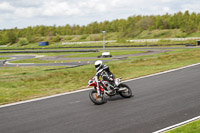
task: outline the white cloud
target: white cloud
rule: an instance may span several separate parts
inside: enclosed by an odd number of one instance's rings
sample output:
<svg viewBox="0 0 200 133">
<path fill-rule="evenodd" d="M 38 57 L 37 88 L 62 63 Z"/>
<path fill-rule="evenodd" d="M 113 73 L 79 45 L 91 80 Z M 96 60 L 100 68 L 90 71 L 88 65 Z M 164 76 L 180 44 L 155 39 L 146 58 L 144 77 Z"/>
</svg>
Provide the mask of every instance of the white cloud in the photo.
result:
<svg viewBox="0 0 200 133">
<path fill-rule="evenodd" d="M 200 12 L 199 4 L 200 6 L 200 1 L 193 0 L 187 1 L 189 0 L 181 0 L 183 1 L 177 0 L 1 0 L 0 5 L 0 13 L 1 23 L 0 21 L 1 28 L 11 28 L 16 26 L 25 27 L 29 25 L 33 25 L 38 24 L 36 25 L 48 24 L 52 25 L 54 24 L 58 25 L 71 24 L 87 24 L 94 21 L 100 21 L 117 19 L 123 18 L 127 18 L 128 16 L 142 14 L 140 15 L 165 14 L 166 12 L 171 13 L 188 10 L 191 11 Z M 10 21 L 10 23 L 6 22 Z"/>
<path fill-rule="evenodd" d="M 68 4 L 68 2 L 62 2 L 58 3 L 54 1 L 50 2 L 45 2 L 43 6 L 41 8 L 42 12 L 40 13 L 45 16 L 60 16 L 75 15 L 81 12 L 80 11 L 78 8 L 74 8 L 73 5 Z"/>
<path fill-rule="evenodd" d="M 1 3 L 0 4 L 0 11 L 10 11 L 14 10 L 14 7 L 10 5 L 11 4 L 7 2 L 3 2 Z"/>
<path fill-rule="evenodd" d="M 164 12 L 170 12 L 171 11 L 169 7 L 165 7 L 163 8 Z"/>
<path fill-rule="evenodd" d="M 189 11 L 200 12 L 200 2 L 196 3 L 197 4 L 193 3 L 188 3 L 181 5 L 181 7 L 182 11 L 189 10 Z M 199 4 L 198 5 L 198 3 L 199 3 Z"/>
<path fill-rule="evenodd" d="M 172 2 L 174 0 L 159 0 L 162 2 L 167 2 L 165 3 L 169 2 Z"/>
<path fill-rule="evenodd" d="M 40 11 L 36 8 L 32 7 L 28 8 L 17 8 L 14 12 L 15 19 L 20 18 L 31 18 L 37 16 L 38 16 L 39 12 Z"/>
</svg>

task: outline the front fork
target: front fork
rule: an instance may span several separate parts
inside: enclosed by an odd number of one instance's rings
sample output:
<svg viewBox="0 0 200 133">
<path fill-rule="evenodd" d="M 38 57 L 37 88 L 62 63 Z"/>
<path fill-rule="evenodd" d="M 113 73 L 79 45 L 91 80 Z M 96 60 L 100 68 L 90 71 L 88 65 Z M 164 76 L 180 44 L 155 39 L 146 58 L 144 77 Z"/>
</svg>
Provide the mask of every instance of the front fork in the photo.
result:
<svg viewBox="0 0 200 133">
<path fill-rule="evenodd" d="M 99 81 L 97 81 L 97 88 L 96 88 L 98 96 L 100 96 L 101 95 L 99 87 Z"/>
<path fill-rule="evenodd" d="M 99 85 L 99 81 L 97 77 L 96 75 L 95 80 L 97 84 L 97 87 L 96 88 L 98 96 L 100 96 L 101 95 Z"/>
</svg>

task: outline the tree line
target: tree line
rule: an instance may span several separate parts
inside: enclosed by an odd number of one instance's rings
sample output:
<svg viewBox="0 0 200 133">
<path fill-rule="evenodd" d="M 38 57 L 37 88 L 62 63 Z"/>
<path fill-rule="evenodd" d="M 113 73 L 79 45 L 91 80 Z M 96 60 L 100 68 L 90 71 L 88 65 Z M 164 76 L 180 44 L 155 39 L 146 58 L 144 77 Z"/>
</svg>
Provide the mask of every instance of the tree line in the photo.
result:
<svg viewBox="0 0 200 133">
<path fill-rule="evenodd" d="M 194 13 L 196 12 L 189 13 L 189 11 L 184 11 L 186 12 L 178 12 L 173 14 L 169 14 L 167 13 L 163 15 L 147 15 L 143 16 L 141 15 L 137 15 L 131 16 L 126 19 L 118 19 L 111 21 L 97 22 L 93 22 L 87 25 L 79 26 L 81 25 L 71 25 L 67 24 L 64 26 L 55 26 L 57 25 L 49 26 L 44 26 L 44 25 L 29 27 L 21 29 L 16 28 L 12 29 L 5 29 L 0 31 L 0 45 L 8 44 L 12 44 L 22 41 L 20 42 L 27 43 L 32 43 L 40 41 L 49 40 L 53 42 L 57 42 L 60 41 L 60 36 L 69 35 L 80 35 L 95 34 L 102 33 L 102 31 L 113 32 L 119 32 L 120 34 L 119 38 L 132 38 L 140 33 L 145 30 L 164 29 L 179 29 L 184 32 L 188 34 L 194 32 L 200 31 L 200 13 Z"/>
</svg>

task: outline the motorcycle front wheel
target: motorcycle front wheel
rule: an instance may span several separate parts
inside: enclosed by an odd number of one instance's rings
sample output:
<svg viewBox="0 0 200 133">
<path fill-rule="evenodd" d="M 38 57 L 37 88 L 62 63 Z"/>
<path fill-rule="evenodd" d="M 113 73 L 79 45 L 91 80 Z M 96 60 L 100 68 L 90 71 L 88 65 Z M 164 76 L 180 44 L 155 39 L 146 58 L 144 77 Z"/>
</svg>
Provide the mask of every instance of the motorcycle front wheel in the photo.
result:
<svg viewBox="0 0 200 133">
<path fill-rule="evenodd" d="M 100 97 L 98 97 L 98 94 L 96 90 L 90 90 L 89 95 L 90 100 L 95 104 L 98 105 L 104 104 L 106 101 L 105 97 L 104 96 Z"/>
<path fill-rule="evenodd" d="M 132 91 L 129 87 L 128 85 L 122 83 L 122 84 L 119 85 L 119 91 L 120 89 L 123 90 L 119 92 L 120 95 L 125 98 L 129 98 L 133 96 Z"/>
</svg>

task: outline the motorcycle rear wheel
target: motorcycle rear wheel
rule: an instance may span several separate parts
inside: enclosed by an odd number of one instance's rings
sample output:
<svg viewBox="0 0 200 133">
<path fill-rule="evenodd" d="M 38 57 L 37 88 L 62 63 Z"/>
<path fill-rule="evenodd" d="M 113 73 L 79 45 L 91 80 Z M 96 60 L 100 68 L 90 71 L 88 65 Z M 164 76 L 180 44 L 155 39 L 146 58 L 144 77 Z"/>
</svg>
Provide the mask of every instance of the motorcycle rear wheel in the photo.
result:
<svg viewBox="0 0 200 133">
<path fill-rule="evenodd" d="M 95 104 L 98 105 L 104 104 L 106 101 L 105 97 L 104 96 L 100 97 L 102 98 L 98 97 L 98 94 L 96 90 L 90 90 L 89 95 L 90 100 Z"/>
<path fill-rule="evenodd" d="M 129 98 L 133 96 L 132 91 L 129 87 L 128 85 L 122 83 L 122 84 L 119 85 L 119 88 L 127 88 L 123 91 L 120 91 L 119 93 L 122 97 L 127 98 Z"/>
</svg>

